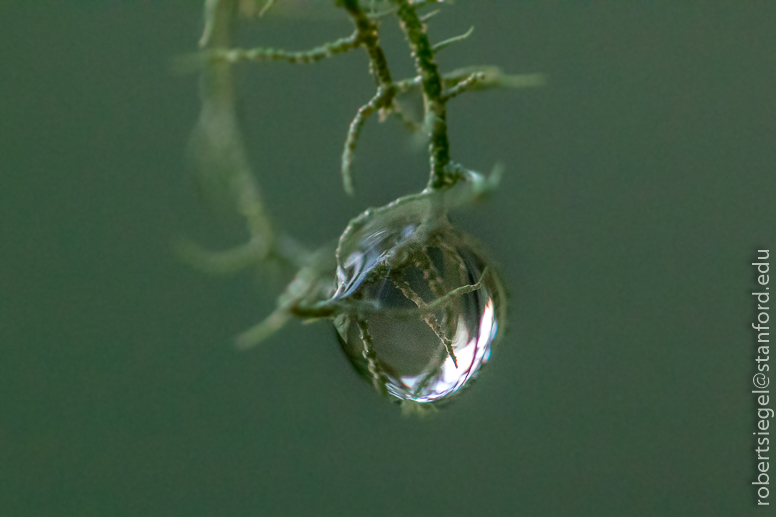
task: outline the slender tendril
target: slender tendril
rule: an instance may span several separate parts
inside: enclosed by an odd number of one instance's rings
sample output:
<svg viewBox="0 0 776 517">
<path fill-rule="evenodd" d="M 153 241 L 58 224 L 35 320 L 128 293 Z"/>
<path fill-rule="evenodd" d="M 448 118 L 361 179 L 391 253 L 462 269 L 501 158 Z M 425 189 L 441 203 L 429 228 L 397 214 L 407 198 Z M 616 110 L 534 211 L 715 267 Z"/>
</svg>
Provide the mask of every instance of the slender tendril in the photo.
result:
<svg viewBox="0 0 776 517">
<path fill-rule="evenodd" d="M 281 49 L 267 48 L 242 49 L 238 48 L 226 49 L 217 49 L 207 53 L 206 58 L 212 61 L 225 61 L 231 63 L 269 61 L 287 61 L 291 63 L 313 63 L 356 48 L 361 44 L 358 33 L 354 32 L 351 36 L 304 51 L 286 51 Z"/>
<path fill-rule="evenodd" d="M 378 30 L 376 23 L 361 9 L 358 0 L 340 0 L 342 5 L 350 15 L 356 28 L 356 33 L 359 43 L 365 47 L 369 56 L 371 72 L 374 76 L 378 89 L 377 94 L 365 105 L 359 109 L 349 128 L 342 157 L 341 169 L 344 189 L 349 196 L 354 194 L 353 178 L 351 169 L 356 145 L 362 127 L 367 117 L 377 110 L 390 108 L 397 91 L 392 79 L 385 55 L 379 43 Z"/>
<path fill-rule="evenodd" d="M 351 167 L 353 160 L 357 141 L 361 130 L 367 118 L 379 109 L 387 107 L 392 99 L 394 90 L 389 90 L 380 88 L 375 96 L 365 105 L 359 109 L 349 128 L 346 139 L 345 147 L 342 158 L 342 173 L 345 192 L 350 195 L 354 195 L 354 190 Z"/>
<path fill-rule="evenodd" d="M 478 81 L 482 81 L 485 77 L 484 73 L 479 72 L 472 74 L 468 77 L 460 81 L 452 87 L 443 91 L 441 97 L 445 102 L 453 98 L 474 86 Z"/>
<path fill-rule="evenodd" d="M 235 109 L 234 81 L 228 63 L 211 63 L 202 70 L 200 92 L 202 107 L 197 125 L 192 136 L 192 152 L 196 154 L 199 180 L 206 183 L 215 181 L 225 183 L 226 194 L 232 199 L 237 210 L 245 219 L 251 238 L 261 241 L 266 251 L 273 247 L 275 237 L 271 223 L 262 203 L 260 189 L 250 169 L 246 155 Z M 230 47 L 232 22 L 238 6 L 238 0 L 209 0 L 206 4 L 206 29 L 200 44 L 208 51 L 226 49 Z"/>
</svg>

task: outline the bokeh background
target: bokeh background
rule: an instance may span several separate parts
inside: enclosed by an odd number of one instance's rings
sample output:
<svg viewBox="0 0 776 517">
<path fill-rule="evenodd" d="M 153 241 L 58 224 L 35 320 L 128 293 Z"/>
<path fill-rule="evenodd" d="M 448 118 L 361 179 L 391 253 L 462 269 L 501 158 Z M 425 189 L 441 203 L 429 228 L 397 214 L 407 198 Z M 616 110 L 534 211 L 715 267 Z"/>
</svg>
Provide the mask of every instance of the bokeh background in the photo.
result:
<svg viewBox="0 0 776 517">
<path fill-rule="evenodd" d="M 450 103 L 449 118 L 453 157 L 472 168 L 487 171 L 499 160 L 507 166 L 501 189 L 486 204 L 453 216 L 489 248 L 511 295 L 507 331 L 475 387 L 430 419 L 402 418 L 398 407 L 381 400 L 351 371 L 328 324 L 293 324 L 253 351 L 237 352 L 231 339 L 269 312 L 286 279 L 280 275 L 212 277 L 185 267 L 172 253 L 173 240 L 186 235 L 214 248 L 225 248 L 244 239 L 240 221 L 212 214 L 203 206 L 187 172 L 183 153 L 199 107 L 196 76 L 174 73 L 172 59 L 195 49 L 202 23 L 199 1 L 1 1 L 0 9 L 0 516 L 266 516 L 305 515 L 738 516 L 755 514 L 754 401 L 750 393 L 754 364 L 754 251 L 775 250 L 776 4 L 768 2 L 577 2 L 459 1 L 434 19 L 429 32 L 435 42 L 476 27 L 472 37 L 438 55 L 444 70 L 472 64 L 498 64 L 511 73 L 545 72 L 550 80 L 544 88 L 466 94 Z M 313 247 L 331 240 L 358 212 L 424 187 L 427 159 L 395 121 L 367 123 L 357 152 L 357 197 L 345 197 L 337 170 L 345 132 L 353 114 L 375 91 L 361 50 L 308 67 L 277 63 L 241 67 L 240 103 L 252 162 L 278 225 Z M 241 44 L 304 49 L 351 33 L 350 21 L 327 3 L 299 2 L 242 28 Z M 396 78 L 412 74 L 412 65 L 396 23 L 385 22 L 384 43 Z"/>
</svg>

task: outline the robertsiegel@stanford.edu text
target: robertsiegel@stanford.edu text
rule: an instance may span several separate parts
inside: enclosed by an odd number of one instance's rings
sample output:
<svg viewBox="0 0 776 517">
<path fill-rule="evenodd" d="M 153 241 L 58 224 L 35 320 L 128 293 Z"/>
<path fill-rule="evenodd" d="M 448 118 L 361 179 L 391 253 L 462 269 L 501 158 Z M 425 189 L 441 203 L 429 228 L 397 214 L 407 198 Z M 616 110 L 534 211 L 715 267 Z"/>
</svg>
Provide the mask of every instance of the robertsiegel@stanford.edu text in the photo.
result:
<svg viewBox="0 0 776 517">
<path fill-rule="evenodd" d="M 756 269 L 757 292 L 751 293 L 756 299 L 756 322 L 752 323 L 752 327 L 756 332 L 756 341 L 757 351 L 755 358 L 757 371 L 752 380 L 755 388 L 752 392 L 756 397 L 757 418 L 756 423 L 756 430 L 753 434 L 756 438 L 756 481 L 751 483 L 757 488 L 757 505 L 769 505 L 769 426 L 770 420 L 774 415 L 774 410 L 769 407 L 769 275 L 769 250 L 757 250 L 757 261 L 752 264 Z"/>
</svg>

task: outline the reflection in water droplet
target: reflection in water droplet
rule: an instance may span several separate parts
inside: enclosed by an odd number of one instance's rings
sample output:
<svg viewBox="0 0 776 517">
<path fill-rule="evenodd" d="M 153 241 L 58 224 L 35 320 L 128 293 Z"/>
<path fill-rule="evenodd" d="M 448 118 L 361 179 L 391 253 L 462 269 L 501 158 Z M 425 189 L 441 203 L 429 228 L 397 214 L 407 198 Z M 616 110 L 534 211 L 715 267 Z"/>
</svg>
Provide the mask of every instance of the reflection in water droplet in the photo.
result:
<svg viewBox="0 0 776 517">
<path fill-rule="evenodd" d="M 492 344 L 496 336 L 504 302 L 501 287 L 495 274 L 487 265 L 470 239 L 453 229 L 444 217 L 439 217 L 432 224 L 424 220 L 418 222 L 418 213 L 408 210 L 372 219 L 367 219 L 344 236 L 338 252 L 337 290 L 334 298 L 351 304 L 352 309 L 344 312 L 335 321 L 344 352 L 359 372 L 373 382 L 378 390 L 402 400 L 424 403 L 440 401 L 454 394 L 476 375 L 481 366 L 489 359 Z"/>
</svg>

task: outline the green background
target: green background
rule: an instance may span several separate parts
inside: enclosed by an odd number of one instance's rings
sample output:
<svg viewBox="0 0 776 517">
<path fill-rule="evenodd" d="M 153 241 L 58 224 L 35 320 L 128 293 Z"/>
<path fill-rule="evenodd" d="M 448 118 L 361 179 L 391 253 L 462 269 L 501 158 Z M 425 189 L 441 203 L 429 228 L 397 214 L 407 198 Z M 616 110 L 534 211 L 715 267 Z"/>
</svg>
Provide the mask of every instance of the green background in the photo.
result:
<svg viewBox="0 0 776 517">
<path fill-rule="evenodd" d="M 507 166 L 501 188 L 488 203 L 453 216 L 488 247 L 511 293 L 508 329 L 475 387 L 429 420 L 406 419 L 351 371 L 328 324 L 292 324 L 256 349 L 238 353 L 231 338 L 267 314 L 287 277 L 210 277 L 181 265 L 170 249 L 175 238 L 186 234 L 213 248 L 225 248 L 243 239 L 240 221 L 212 215 L 200 202 L 185 167 L 184 150 L 199 109 L 195 76 L 173 73 L 172 58 L 194 50 L 202 26 L 199 1 L 6 1 L 0 12 L 0 516 L 493 515 L 550 516 L 737 516 L 768 513 L 754 508 L 754 332 L 754 258 L 757 248 L 775 251 L 776 2 L 567 2 L 458 1 L 431 23 L 430 36 L 436 42 L 476 26 L 472 38 L 438 55 L 444 70 L 472 64 L 498 64 L 511 73 L 543 72 L 550 78 L 545 88 L 465 94 L 451 103 L 448 115 L 453 158 L 485 172 L 499 160 Z M 424 187 L 428 163 L 395 121 L 367 123 L 357 152 L 357 197 L 345 197 L 337 170 L 346 129 L 357 108 L 375 92 L 360 50 L 309 67 L 277 63 L 242 68 L 240 103 L 252 162 L 277 224 L 313 247 L 337 236 L 356 213 Z M 244 28 L 241 44 L 303 49 L 350 34 L 350 21 L 332 9 L 296 2 L 310 16 L 273 15 Z M 385 47 L 396 78 L 412 74 L 411 62 L 394 20 L 385 23 Z"/>
</svg>

